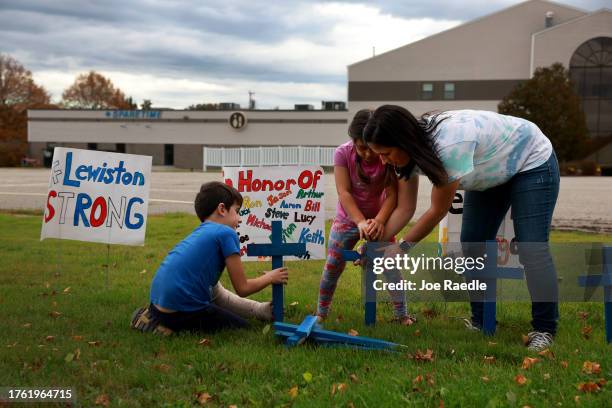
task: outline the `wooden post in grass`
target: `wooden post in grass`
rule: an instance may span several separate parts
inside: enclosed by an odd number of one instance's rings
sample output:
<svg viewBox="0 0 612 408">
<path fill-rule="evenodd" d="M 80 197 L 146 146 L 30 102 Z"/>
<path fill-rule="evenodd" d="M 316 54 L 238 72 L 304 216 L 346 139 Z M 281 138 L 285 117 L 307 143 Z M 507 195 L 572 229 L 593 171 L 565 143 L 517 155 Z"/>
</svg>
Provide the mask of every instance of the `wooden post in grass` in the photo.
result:
<svg viewBox="0 0 612 408">
<path fill-rule="evenodd" d="M 272 256 L 272 269 L 276 269 L 283 266 L 283 256 L 297 256 L 306 254 L 306 243 L 283 243 L 282 236 L 282 221 L 272 221 L 272 235 L 270 244 L 251 244 L 247 245 L 247 256 Z M 272 289 L 273 291 L 273 311 L 274 321 L 278 322 L 282 322 L 284 317 L 284 289 L 282 284 L 274 284 Z"/>
<path fill-rule="evenodd" d="M 369 271 L 365 262 L 362 262 L 362 267 L 365 291 L 364 296 L 365 296 L 364 303 L 364 321 L 367 326 L 375 325 L 376 319 L 376 299 L 377 295 L 373 285 L 375 278 L 373 271 Z M 352 250 L 342 250 L 342 259 L 345 261 L 355 261 L 363 258 L 359 252 Z M 368 252 L 366 251 L 366 243 L 363 248 L 364 253 Z"/>
<path fill-rule="evenodd" d="M 612 343 L 612 246 L 602 246 L 602 275 L 594 275 L 578 276 L 578 284 L 582 287 L 597 287 L 602 286 L 604 291 L 604 314 L 606 338 L 608 344 Z"/>
<path fill-rule="evenodd" d="M 481 271 L 472 270 L 465 273 L 465 278 L 482 280 L 487 286 L 484 296 L 483 307 L 483 325 L 482 329 L 484 334 L 493 335 L 496 330 L 496 301 L 497 279 L 509 279 L 522 280 L 524 276 L 523 268 L 515 267 L 499 267 L 497 264 L 497 253 L 498 245 L 497 241 L 486 241 L 485 246 L 485 252 L 486 256 L 484 269 Z"/>
</svg>

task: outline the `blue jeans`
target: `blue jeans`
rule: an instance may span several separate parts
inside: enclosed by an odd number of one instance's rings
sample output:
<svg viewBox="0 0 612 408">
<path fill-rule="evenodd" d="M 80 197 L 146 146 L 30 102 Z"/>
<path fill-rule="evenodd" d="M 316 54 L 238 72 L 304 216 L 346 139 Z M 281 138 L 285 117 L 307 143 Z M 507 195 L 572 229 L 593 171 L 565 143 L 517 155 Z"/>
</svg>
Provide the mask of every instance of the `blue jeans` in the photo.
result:
<svg viewBox="0 0 612 408">
<path fill-rule="evenodd" d="M 482 191 L 466 191 L 464 200 L 461 239 L 461 243 L 482 243 L 488 240 L 495 240 L 497 231 L 511 205 L 514 229 L 519 251 L 519 259 L 524 267 L 528 287 L 532 300 L 532 325 L 535 330 L 555 334 L 559 317 L 558 306 L 558 289 L 556 271 L 548 246 L 551 221 L 558 195 L 560 179 L 557 159 L 554 150 L 548 161 L 536 168 L 517 174 L 504 184 Z M 472 301 L 472 323 L 481 328 L 483 320 L 483 302 Z M 542 243 L 537 245 L 529 244 L 521 245 L 521 243 Z M 533 299 L 545 299 L 548 301 L 538 301 Z M 542 295 L 543 289 L 547 294 Z"/>
</svg>

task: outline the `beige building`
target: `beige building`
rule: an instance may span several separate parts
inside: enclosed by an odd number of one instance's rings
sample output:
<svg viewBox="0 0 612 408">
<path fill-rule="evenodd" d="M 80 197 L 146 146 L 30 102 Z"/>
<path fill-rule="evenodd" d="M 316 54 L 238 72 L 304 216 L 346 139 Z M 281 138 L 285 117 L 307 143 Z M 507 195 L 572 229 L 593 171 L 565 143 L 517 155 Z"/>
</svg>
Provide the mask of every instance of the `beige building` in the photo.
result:
<svg viewBox="0 0 612 408">
<path fill-rule="evenodd" d="M 349 111 L 244 111 L 242 119 L 229 120 L 233 111 L 29 111 L 28 132 L 31 157 L 41 158 L 43 151 L 54 144 L 154 155 L 154 164 L 166 164 L 184 168 L 203 168 L 203 146 L 337 146 L 347 139 L 347 121 L 357 110 L 387 103 L 403 105 L 416 114 L 434 110 L 469 108 L 496 111 L 498 103 L 519 83 L 529 78 L 537 67 L 559 62 L 568 67 L 578 89 L 591 133 L 594 137 L 612 135 L 612 11 L 603 9 L 591 13 L 561 4 L 543 0 L 529 0 L 399 48 L 348 66 L 348 91 Z M 612 144 L 593 155 L 606 172 L 612 172 Z M 245 122 L 238 130 L 231 126 L 241 121 Z"/>
<path fill-rule="evenodd" d="M 612 135 L 612 10 L 603 9 L 591 13 L 557 3 L 543 0 L 530 0 L 366 60 L 348 66 L 348 94 L 350 115 L 360 109 L 389 103 L 402 105 L 417 115 L 432 110 L 447 110 L 469 108 L 496 111 L 498 103 L 519 83 L 529 78 L 537 67 L 549 66 L 558 61 L 569 69 L 582 101 L 591 135 L 595 137 Z M 608 146 L 609 153 L 601 152 L 600 159 L 607 157 L 607 165 L 612 166 L 612 146 Z"/>
<path fill-rule="evenodd" d="M 30 155 L 42 161 L 49 147 L 60 146 L 111 151 L 133 154 L 152 155 L 154 165 L 172 165 L 179 168 L 202 169 L 204 165 L 203 146 L 232 148 L 245 147 L 294 146 L 317 146 L 330 147 L 339 145 L 347 140 L 347 112 L 315 110 L 303 111 L 258 110 L 250 111 L 181 111 L 167 110 L 155 111 L 47 110 L 29 110 L 28 115 L 28 139 L 30 143 Z"/>
</svg>

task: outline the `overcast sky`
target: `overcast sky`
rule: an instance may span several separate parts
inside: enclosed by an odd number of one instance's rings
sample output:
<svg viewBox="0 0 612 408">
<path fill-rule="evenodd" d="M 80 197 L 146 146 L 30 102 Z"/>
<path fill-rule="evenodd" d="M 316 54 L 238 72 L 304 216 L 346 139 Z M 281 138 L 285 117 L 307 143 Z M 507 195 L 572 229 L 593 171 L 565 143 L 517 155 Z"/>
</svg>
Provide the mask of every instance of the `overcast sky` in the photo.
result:
<svg viewBox="0 0 612 408">
<path fill-rule="evenodd" d="M 207 102 L 236 102 L 246 107 L 249 90 L 254 91 L 258 108 L 293 108 L 294 103 L 309 103 L 320 109 L 320 100 L 347 100 L 346 65 L 372 57 L 372 46 L 378 54 L 520 2 L 515 0 L 396 0 L 366 1 L 232 0 L 215 1 L 195 0 L 38 0 L 0 0 L 0 52 L 10 54 L 33 72 L 34 79 L 48 90 L 56 102 L 79 73 L 95 70 L 110 78 L 116 86 L 140 103 L 144 99 L 152 99 L 154 107 L 184 108 L 191 104 Z M 590 11 L 605 7 L 612 8 L 612 0 L 559 0 L 564 4 Z"/>
</svg>

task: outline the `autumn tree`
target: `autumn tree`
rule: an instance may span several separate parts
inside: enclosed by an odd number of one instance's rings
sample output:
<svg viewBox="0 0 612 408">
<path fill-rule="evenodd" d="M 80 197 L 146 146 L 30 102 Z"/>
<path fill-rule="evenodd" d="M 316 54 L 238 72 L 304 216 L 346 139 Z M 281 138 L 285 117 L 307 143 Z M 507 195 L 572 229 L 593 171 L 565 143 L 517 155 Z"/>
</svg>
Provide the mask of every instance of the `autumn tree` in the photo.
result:
<svg viewBox="0 0 612 408">
<path fill-rule="evenodd" d="M 62 93 L 62 103 L 66 108 L 81 109 L 131 109 L 134 105 L 132 101 L 128 99 L 122 91 L 114 86 L 111 80 L 91 70 L 89 73 L 79 75 L 73 84 Z"/>
<path fill-rule="evenodd" d="M 560 161 L 567 161 L 579 158 L 584 154 L 588 144 L 588 130 L 584 113 L 580 104 L 580 100 L 575 91 L 568 72 L 561 63 L 556 63 L 551 66 L 538 68 L 532 78 L 516 86 L 497 106 L 500 113 L 524 118 L 536 124 L 551 141 Z"/>
<path fill-rule="evenodd" d="M 27 155 L 27 109 L 51 108 L 49 95 L 45 89 L 34 82 L 31 72 L 11 56 L 0 54 L 0 166 L 11 166 L 19 164 L 21 158 Z"/>
</svg>

